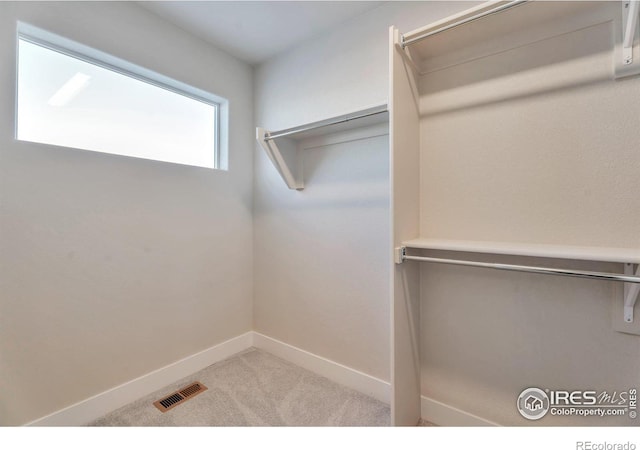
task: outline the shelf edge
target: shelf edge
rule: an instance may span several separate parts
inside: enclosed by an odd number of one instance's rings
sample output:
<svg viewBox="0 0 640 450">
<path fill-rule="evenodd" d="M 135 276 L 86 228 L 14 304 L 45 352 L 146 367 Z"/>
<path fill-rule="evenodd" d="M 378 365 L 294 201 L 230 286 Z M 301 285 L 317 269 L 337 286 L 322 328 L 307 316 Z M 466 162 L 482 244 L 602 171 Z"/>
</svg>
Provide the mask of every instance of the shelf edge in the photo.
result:
<svg viewBox="0 0 640 450">
<path fill-rule="evenodd" d="M 478 241 L 449 240 L 419 238 L 401 242 L 406 248 L 451 251 L 507 255 L 554 258 L 561 259 L 640 264 L 640 249 L 635 249 L 608 247 L 594 247 L 563 245 L 541 244 L 512 243 L 504 242 Z"/>
</svg>

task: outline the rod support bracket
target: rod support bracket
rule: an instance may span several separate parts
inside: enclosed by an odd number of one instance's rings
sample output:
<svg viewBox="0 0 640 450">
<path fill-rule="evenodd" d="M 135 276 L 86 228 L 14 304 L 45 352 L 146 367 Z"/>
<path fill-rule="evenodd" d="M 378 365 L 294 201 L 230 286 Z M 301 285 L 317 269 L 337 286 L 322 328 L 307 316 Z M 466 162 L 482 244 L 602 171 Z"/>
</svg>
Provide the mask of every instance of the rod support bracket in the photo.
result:
<svg viewBox="0 0 640 450">
<path fill-rule="evenodd" d="M 624 317 L 624 322 L 629 323 L 634 323 L 634 308 L 637 302 L 640 291 L 640 284 L 626 283 L 624 285 L 624 307 L 623 311 Z M 640 275 L 640 264 L 634 271 L 634 264 L 628 263 L 624 265 L 625 274 L 630 275 L 637 274 L 635 275 Z"/>
<path fill-rule="evenodd" d="M 394 250 L 394 260 L 396 264 L 401 264 L 405 261 L 406 253 L 406 249 L 405 245 L 400 247 L 396 247 Z"/>
<path fill-rule="evenodd" d="M 627 306 L 625 303 L 624 310 L 624 321 L 628 323 L 632 323 L 634 319 L 634 306 Z"/>
<path fill-rule="evenodd" d="M 404 50 L 406 46 L 404 34 L 401 34 L 400 37 L 399 41 L 400 39 L 399 45 L 402 51 L 403 50 Z"/>
</svg>

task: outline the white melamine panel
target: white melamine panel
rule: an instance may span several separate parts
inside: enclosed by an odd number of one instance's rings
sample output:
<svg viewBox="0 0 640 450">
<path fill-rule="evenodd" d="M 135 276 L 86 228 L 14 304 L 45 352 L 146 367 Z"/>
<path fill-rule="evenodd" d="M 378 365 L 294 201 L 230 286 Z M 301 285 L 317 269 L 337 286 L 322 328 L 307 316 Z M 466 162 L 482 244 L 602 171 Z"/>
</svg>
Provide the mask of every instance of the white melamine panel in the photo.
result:
<svg viewBox="0 0 640 450">
<path fill-rule="evenodd" d="M 390 139 L 393 233 L 393 246 L 399 246 L 402 241 L 415 236 L 419 229 L 419 120 L 410 80 L 413 75 L 394 44 L 398 42 L 398 30 L 392 27 L 390 31 L 390 124 L 391 130 Z M 392 275 L 391 307 L 392 311 L 391 329 L 392 353 L 392 425 L 415 425 L 420 418 L 419 330 L 419 285 L 418 266 L 410 264 L 394 265 Z M 389 263 L 393 265 L 392 248 L 389 248 Z"/>
</svg>

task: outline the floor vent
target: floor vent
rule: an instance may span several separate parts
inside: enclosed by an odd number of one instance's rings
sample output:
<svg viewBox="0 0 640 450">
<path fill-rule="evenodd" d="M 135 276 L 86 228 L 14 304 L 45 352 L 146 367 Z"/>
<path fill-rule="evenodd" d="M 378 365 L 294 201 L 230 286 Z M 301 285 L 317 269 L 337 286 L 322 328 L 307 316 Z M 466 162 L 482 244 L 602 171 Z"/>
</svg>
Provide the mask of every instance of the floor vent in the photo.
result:
<svg viewBox="0 0 640 450">
<path fill-rule="evenodd" d="M 161 412 L 165 412 L 182 403 L 194 396 L 207 390 L 207 387 L 197 381 L 169 395 L 164 398 L 153 403 Z"/>
</svg>

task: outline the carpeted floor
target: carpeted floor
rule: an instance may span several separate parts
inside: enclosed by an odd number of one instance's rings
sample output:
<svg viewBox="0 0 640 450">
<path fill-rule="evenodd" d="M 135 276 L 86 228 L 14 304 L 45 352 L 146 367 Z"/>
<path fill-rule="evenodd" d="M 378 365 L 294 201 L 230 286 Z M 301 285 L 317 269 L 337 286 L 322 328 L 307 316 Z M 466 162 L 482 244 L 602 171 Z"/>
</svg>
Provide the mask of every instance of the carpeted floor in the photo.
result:
<svg viewBox="0 0 640 450">
<path fill-rule="evenodd" d="M 417 426 L 426 427 L 434 427 L 439 426 L 431 422 L 429 422 L 423 419 L 420 419 Z"/>
<path fill-rule="evenodd" d="M 222 361 L 117 410 L 90 424 L 92 426 L 388 426 L 390 422 L 389 406 L 379 401 L 347 388 L 258 349 L 250 349 L 226 360 Z M 151 403 L 197 380 L 209 388 L 163 414 Z"/>
</svg>

